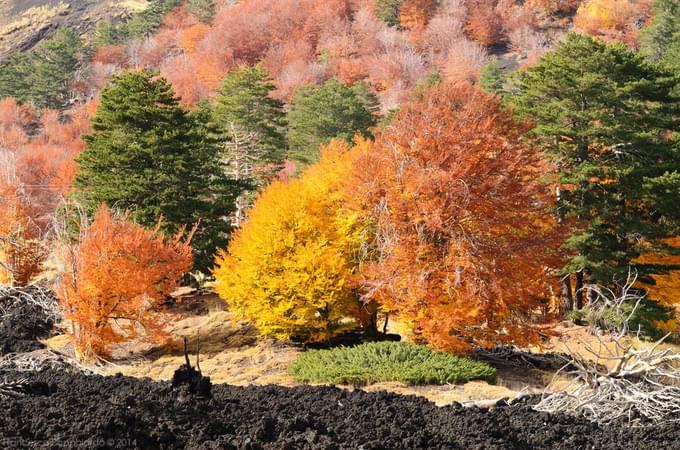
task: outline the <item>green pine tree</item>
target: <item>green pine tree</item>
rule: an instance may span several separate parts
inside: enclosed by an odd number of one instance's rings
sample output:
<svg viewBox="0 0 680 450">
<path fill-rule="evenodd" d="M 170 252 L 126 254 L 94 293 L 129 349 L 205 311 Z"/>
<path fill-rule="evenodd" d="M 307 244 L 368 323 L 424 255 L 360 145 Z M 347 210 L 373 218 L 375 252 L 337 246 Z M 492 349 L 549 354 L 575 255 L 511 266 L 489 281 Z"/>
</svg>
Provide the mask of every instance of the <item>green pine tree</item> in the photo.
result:
<svg viewBox="0 0 680 450">
<path fill-rule="evenodd" d="M 375 16 L 390 26 L 400 26 L 400 9 L 404 0 L 375 0 Z"/>
<path fill-rule="evenodd" d="M 92 133 L 84 137 L 86 148 L 77 159 L 80 169 L 76 179 L 77 197 L 89 211 L 94 211 L 102 203 L 121 209 L 129 209 L 134 219 L 145 226 L 154 226 L 162 216 L 164 231 L 175 232 L 182 227 L 199 223 L 200 227 L 192 242 L 195 252 L 195 267 L 200 270 L 210 269 L 215 250 L 226 245 L 230 226 L 224 218 L 231 212 L 235 195 L 233 184 L 225 175 L 219 160 L 215 142 L 200 123 L 205 118 L 186 113 L 179 105 L 171 86 L 155 73 L 148 71 L 135 71 L 116 76 L 108 87 L 102 91 L 100 104 L 92 120 Z"/>
<path fill-rule="evenodd" d="M 289 126 L 288 136 L 292 159 L 304 164 L 311 164 L 319 160 L 321 146 L 336 137 L 350 142 L 356 133 L 368 137 L 372 136 L 369 129 L 377 124 L 378 118 L 376 113 L 378 104 L 375 96 L 369 92 L 363 83 L 358 83 L 351 87 L 346 86 L 337 80 L 332 79 L 320 86 L 303 86 L 296 91 L 288 114 Z"/>
<path fill-rule="evenodd" d="M 182 4 L 181 0 L 153 0 L 147 8 L 133 16 L 131 20 L 124 24 L 123 35 L 129 38 L 141 38 L 149 36 L 161 27 L 164 16 L 174 8 Z"/>
<path fill-rule="evenodd" d="M 643 31 L 641 37 L 641 51 L 653 61 L 663 61 L 675 66 L 680 66 L 680 62 L 673 58 L 669 51 L 674 49 L 673 53 L 678 54 L 680 49 L 680 0 L 656 0 L 652 6 L 652 19 L 650 23 Z"/>
<path fill-rule="evenodd" d="M 63 109 L 69 106 L 73 93 L 73 86 L 77 71 L 81 68 L 83 57 L 83 45 L 79 36 L 70 29 L 60 29 L 50 38 L 43 41 L 33 50 L 25 54 L 17 53 L 11 56 L 7 60 L 0 68 L 0 98 L 12 96 L 22 103 L 32 102 L 39 108 L 46 107 L 58 109 Z"/>
<path fill-rule="evenodd" d="M 498 94 L 502 94 L 504 87 L 505 79 L 506 75 L 497 58 L 494 57 L 487 63 L 483 66 L 480 73 L 479 82 L 480 85 L 486 92 Z"/>
<path fill-rule="evenodd" d="M 565 273 L 577 274 L 577 287 L 583 283 L 579 276 L 586 274 L 586 281 L 619 287 L 625 282 L 630 266 L 635 268 L 644 282 L 650 274 L 662 273 L 670 267 L 636 264 L 635 259 L 648 252 L 671 252 L 661 241 L 677 233 L 680 217 L 677 199 L 680 195 L 680 154 L 677 143 L 679 98 L 672 93 L 676 82 L 671 73 L 647 62 L 621 45 L 610 46 L 586 36 L 571 34 L 555 51 L 546 55 L 539 64 L 520 75 L 521 94 L 514 101 L 516 108 L 536 121 L 535 132 L 556 160 L 561 186 L 558 208 L 561 219 L 575 221 L 575 231 L 569 236 L 566 247 L 575 252 L 564 269 Z M 577 296 L 577 308 L 583 306 Z"/>
<path fill-rule="evenodd" d="M 196 18 L 200 21 L 207 24 L 211 23 L 215 14 L 215 5 L 213 0 L 188 0 L 187 7 L 190 13 Z"/>
<path fill-rule="evenodd" d="M 0 98 L 13 97 L 20 103 L 27 103 L 32 101 L 31 85 L 29 80 L 30 76 L 31 58 L 29 53 L 22 53 L 18 51 L 9 55 L 5 61 L 0 64 Z"/>
<path fill-rule="evenodd" d="M 96 25 L 93 40 L 94 47 L 98 47 L 110 45 L 116 45 L 121 44 L 124 40 L 125 36 L 122 35 L 121 28 L 108 20 L 103 20 Z"/>
<path fill-rule="evenodd" d="M 287 151 L 286 126 L 287 126 L 283 103 L 270 95 L 276 89 L 267 71 L 261 66 L 248 67 L 242 66 L 231 71 L 224 79 L 218 91 L 218 95 L 213 106 L 213 115 L 215 123 L 227 133 L 232 124 L 256 136 L 262 157 L 259 164 L 271 164 L 278 165 L 284 161 Z M 228 141 L 228 136 L 224 137 L 223 141 Z"/>
<path fill-rule="evenodd" d="M 233 223 L 238 226 L 245 218 L 245 212 L 251 205 L 257 191 L 271 180 L 280 169 L 287 153 L 286 120 L 283 102 L 270 96 L 275 88 L 267 71 L 261 66 L 242 66 L 231 71 L 224 79 L 212 108 L 212 120 L 228 175 L 239 182 L 242 190 L 237 200 Z"/>
<path fill-rule="evenodd" d="M 81 38 L 74 32 L 68 29 L 59 29 L 52 38 L 44 41 L 38 50 L 32 62 L 30 81 L 33 100 L 36 105 L 62 109 L 69 106 L 72 96 L 75 74 L 82 65 L 83 44 Z"/>
</svg>

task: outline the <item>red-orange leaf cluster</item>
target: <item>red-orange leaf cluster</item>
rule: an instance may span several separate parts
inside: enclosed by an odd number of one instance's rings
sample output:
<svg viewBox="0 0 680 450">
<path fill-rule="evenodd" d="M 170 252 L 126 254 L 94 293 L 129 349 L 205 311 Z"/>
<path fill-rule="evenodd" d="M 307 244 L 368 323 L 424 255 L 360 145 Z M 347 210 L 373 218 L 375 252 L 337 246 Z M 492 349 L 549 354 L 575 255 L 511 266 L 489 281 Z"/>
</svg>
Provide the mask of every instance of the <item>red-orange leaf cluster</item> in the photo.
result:
<svg viewBox="0 0 680 450">
<path fill-rule="evenodd" d="M 130 339 L 143 338 L 154 340 L 164 336 L 164 321 L 160 313 L 161 306 L 167 297 L 178 285 L 183 275 L 190 270 L 192 263 L 192 251 L 187 239 L 180 233 L 168 240 L 157 230 L 148 230 L 130 221 L 126 216 L 116 219 L 106 206 L 101 206 L 91 225 L 80 230 L 80 240 L 74 245 L 63 248 L 65 267 L 58 295 L 67 317 L 73 324 L 73 337 L 77 354 L 84 359 L 109 355 L 109 345 Z"/>
<path fill-rule="evenodd" d="M 40 266 L 45 256 L 44 246 L 41 240 L 52 223 L 54 213 L 65 195 L 70 191 L 76 168 L 74 158 L 83 148 L 84 144 L 80 136 L 89 129 L 89 117 L 93 111 L 93 103 L 74 108 L 68 118 L 63 118 L 57 111 L 43 110 L 38 121 L 33 107 L 18 105 L 13 98 L 0 99 L 0 189 L 2 196 L 0 204 L 0 261 L 4 267 L 0 272 L 0 283 L 27 284 L 40 270 Z"/>
<path fill-rule="evenodd" d="M 454 351 L 469 351 L 473 345 L 488 347 L 500 344 L 525 344 L 537 342 L 538 334 L 531 315 L 540 315 L 556 278 L 549 269 L 559 266 L 557 256 L 550 251 L 559 247 L 556 223 L 552 219 L 550 189 L 537 181 L 546 167 L 540 153 L 523 142 L 527 126 L 514 121 L 510 113 L 502 110 L 498 100 L 467 84 L 446 85 L 427 91 L 422 98 L 404 107 L 390 127 L 377 135 L 375 143 L 361 140 L 357 146 L 363 149 L 354 178 L 348 181 L 348 200 L 355 211 L 374 224 L 375 231 L 368 260 L 360 267 L 358 279 L 365 299 L 375 301 L 410 322 L 425 341 L 439 348 Z"/>
</svg>

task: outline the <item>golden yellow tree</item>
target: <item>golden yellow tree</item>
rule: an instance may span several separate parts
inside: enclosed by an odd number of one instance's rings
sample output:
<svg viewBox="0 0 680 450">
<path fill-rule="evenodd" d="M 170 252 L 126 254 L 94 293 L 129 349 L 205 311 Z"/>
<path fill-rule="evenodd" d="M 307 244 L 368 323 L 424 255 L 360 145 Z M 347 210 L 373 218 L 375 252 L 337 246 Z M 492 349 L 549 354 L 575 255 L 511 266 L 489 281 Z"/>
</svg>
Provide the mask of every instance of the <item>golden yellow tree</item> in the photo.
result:
<svg viewBox="0 0 680 450">
<path fill-rule="evenodd" d="M 622 42 L 632 46 L 636 45 L 639 30 L 637 23 L 643 22 L 649 11 L 649 5 L 629 0 L 587 0 L 580 5 L 574 18 L 574 27 L 590 35 L 612 42 Z"/>
<path fill-rule="evenodd" d="M 217 292 L 240 317 L 256 325 L 262 334 L 281 339 L 293 339 L 307 341 L 323 341 L 357 326 L 357 322 L 346 319 L 361 316 L 361 307 L 348 281 L 357 264 L 364 228 L 356 215 L 347 213 L 342 206 L 343 199 L 340 187 L 352 167 L 352 156 L 344 143 L 335 140 L 323 150 L 321 161 L 307 169 L 300 178 L 287 182 L 274 182 L 261 193 L 249 213 L 249 220 L 234 235 L 228 250 L 219 254 L 214 271 Z"/>
</svg>

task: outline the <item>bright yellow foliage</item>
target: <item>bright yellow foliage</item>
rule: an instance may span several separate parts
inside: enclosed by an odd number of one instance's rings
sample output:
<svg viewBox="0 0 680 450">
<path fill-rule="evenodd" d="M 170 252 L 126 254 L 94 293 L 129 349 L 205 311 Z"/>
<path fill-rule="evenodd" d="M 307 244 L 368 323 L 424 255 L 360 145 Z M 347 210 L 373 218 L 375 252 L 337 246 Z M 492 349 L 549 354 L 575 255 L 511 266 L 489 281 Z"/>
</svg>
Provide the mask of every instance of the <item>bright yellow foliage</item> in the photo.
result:
<svg viewBox="0 0 680 450">
<path fill-rule="evenodd" d="M 667 305 L 673 305 L 680 304 L 680 270 L 671 271 L 667 274 L 653 276 L 656 282 L 655 285 L 646 286 L 649 297 Z M 639 259 L 638 262 L 647 263 L 675 265 L 680 264 L 680 256 L 676 255 L 661 256 L 659 255 L 645 255 Z M 667 244 L 680 248 L 680 237 L 676 237 L 671 239 L 667 240 Z"/>
<path fill-rule="evenodd" d="M 575 26 L 591 34 L 595 34 L 604 30 L 622 30 L 630 20 L 635 11 L 633 4 L 628 0 L 588 0 L 579 7 L 575 19 Z"/>
<path fill-rule="evenodd" d="M 656 284 L 652 285 L 648 284 L 641 285 L 647 290 L 647 297 L 667 306 L 673 306 L 678 310 L 680 307 L 680 270 L 674 270 L 665 274 L 653 275 Z M 636 260 L 637 263 L 663 264 L 672 265 L 676 265 L 680 264 L 680 255 L 668 255 L 664 256 L 651 254 L 646 254 Z M 677 331 L 677 319 L 658 325 L 665 331 Z M 666 243 L 675 247 L 680 248 L 680 236 L 666 240 Z"/>
<path fill-rule="evenodd" d="M 307 169 L 299 178 L 286 183 L 275 181 L 260 194 L 250 212 L 248 222 L 234 234 L 227 253 L 221 251 L 216 260 L 215 276 L 217 292 L 240 317 L 254 324 L 262 334 L 281 339 L 298 339 L 306 341 L 322 341 L 357 326 L 357 322 L 347 319 L 359 315 L 359 303 L 348 281 L 356 267 L 361 238 L 364 229 L 356 214 L 349 213 L 342 208 L 342 192 L 339 188 L 351 170 L 352 156 L 343 142 L 332 142 L 322 153 L 321 161 Z"/>
</svg>

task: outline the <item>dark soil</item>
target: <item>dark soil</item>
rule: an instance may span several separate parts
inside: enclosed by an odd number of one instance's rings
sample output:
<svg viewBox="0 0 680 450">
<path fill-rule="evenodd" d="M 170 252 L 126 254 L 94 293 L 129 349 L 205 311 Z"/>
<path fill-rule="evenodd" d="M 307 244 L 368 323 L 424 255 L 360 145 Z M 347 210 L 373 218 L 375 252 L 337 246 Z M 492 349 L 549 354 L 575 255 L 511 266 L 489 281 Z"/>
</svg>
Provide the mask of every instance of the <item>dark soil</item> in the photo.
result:
<svg viewBox="0 0 680 450">
<path fill-rule="evenodd" d="M 173 389 L 171 384 L 120 376 L 112 377 L 89 376 L 50 370 L 30 375 L 22 394 L 0 396 L 0 448 L 132 448 L 149 449 L 172 448 L 209 449 L 479 449 L 680 449 L 680 425 L 663 425 L 636 429 L 623 424 L 601 428 L 585 420 L 534 412 L 530 409 L 532 399 L 490 410 L 464 409 L 458 405 L 439 408 L 423 398 L 385 393 L 352 392 L 331 387 L 235 387 L 227 385 L 214 385 L 208 395 L 193 395 L 181 386 Z M 0 374 L 0 380 L 12 381 L 25 374 Z"/>
<path fill-rule="evenodd" d="M 0 356 L 9 353 L 19 353 L 28 352 L 44 348 L 44 346 L 36 339 L 49 336 L 54 326 L 53 320 L 47 316 L 43 310 L 35 304 L 19 301 L 14 297 L 0 297 L 0 305 L 4 305 L 5 314 L 0 314 Z M 22 288 L 30 294 L 32 287 Z"/>
</svg>

